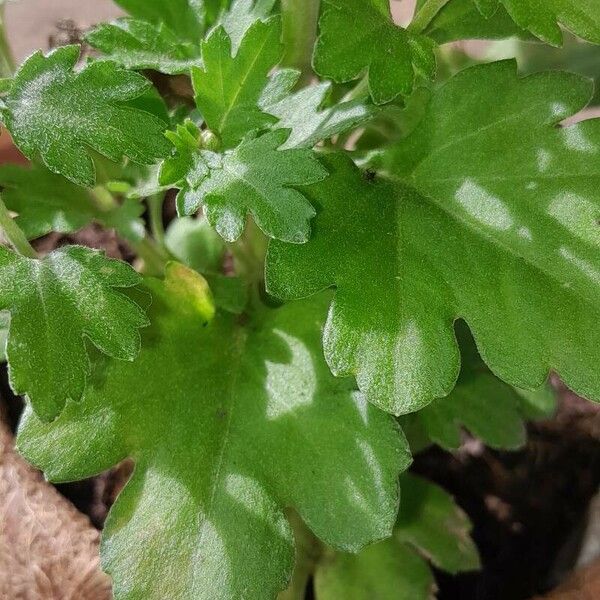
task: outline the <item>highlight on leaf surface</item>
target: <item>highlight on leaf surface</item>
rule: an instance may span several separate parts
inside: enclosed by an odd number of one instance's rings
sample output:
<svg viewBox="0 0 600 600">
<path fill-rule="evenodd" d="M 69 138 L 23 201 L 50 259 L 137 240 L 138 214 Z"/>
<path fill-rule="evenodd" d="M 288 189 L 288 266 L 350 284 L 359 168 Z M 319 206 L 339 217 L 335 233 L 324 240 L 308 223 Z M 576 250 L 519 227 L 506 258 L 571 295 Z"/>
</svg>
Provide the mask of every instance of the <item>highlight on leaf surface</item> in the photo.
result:
<svg viewBox="0 0 600 600">
<path fill-rule="evenodd" d="M 338 82 L 346 82 L 357 78 L 366 70 L 370 92 L 375 104 L 383 104 L 391 101 L 398 96 L 408 96 L 412 91 L 417 75 L 430 79 L 434 76 L 436 67 L 434 52 L 435 43 L 426 36 L 403 29 L 393 23 L 388 0 L 324 0 L 324 6 L 319 25 L 319 36 L 316 43 L 313 63 L 316 73 Z"/>
<path fill-rule="evenodd" d="M 36 413 L 44 420 L 53 419 L 59 414 L 68 399 L 79 401 L 91 368 L 85 345 L 86 338 L 104 354 L 123 361 L 132 361 L 138 353 L 140 344 L 139 329 L 148 325 L 147 317 L 139 306 L 123 294 L 120 288 L 131 288 L 140 282 L 140 276 L 126 263 L 108 259 L 100 252 L 77 246 L 67 246 L 54 251 L 42 259 L 28 259 L 0 246 L 0 310 L 9 311 L 11 316 L 7 347 L 10 383 L 16 394 L 27 394 Z"/>
<path fill-rule="evenodd" d="M 48 168 L 79 185 L 91 187 L 95 182 L 95 169 L 89 150 L 93 150 L 116 162 L 125 156 L 138 163 L 151 164 L 168 155 L 169 145 L 163 134 L 167 126 L 162 120 L 145 111 L 125 104 L 140 97 L 151 87 L 149 81 L 142 76 L 122 69 L 110 61 L 90 62 L 77 72 L 73 70 L 79 59 L 79 46 L 66 46 L 57 49 L 45 56 L 38 51 L 25 61 L 16 73 L 9 92 L 0 111 L 4 122 L 15 143 L 28 158 L 33 159 L 39 155 Z"/>
<path fill-rule="evenodd" d="M 453 498 L 440 487 L 412 474 L 406 473 L 401 476 L 402 502 L 394 532 L 390 538 L 367 548 L 355 555 L 329 552 L 325 553 L 315 572 L 315 600 L 371 600 L 375 598 L 404 598 L 412 600 L 430 600 L 435 597 L 436 585 L 430 562 L 438 569 L 453 574 L 477 569 L 480 565 L 477 549 L 470 536 L 471 524 L 467 516 L 454 502 Z"/>
<path fill-rule="evenodd" d="M 550 369 L 555 369 L 572 389 L 591 399 L 600 400 L 600 385 L 595 375 L 600 345 L 596 323 L 600 316 L 598 235 L 596 219 L 599 201 L 595 174 L 589 170 L 589 154 L 600 142 L 600 121 L 593 120 L 560 130 L 555 124 L 584 107 L 591 93 L 587 81 L 570 74 L 546 73 L 520 79 L 511 61 L 473 67 L 454 77 L 435 94 L 420 126 L 390 153 L 389 172 L 403 181 L 367 180 L 347 157 L 331 155 L 325 162 L 331 176 L 304 192 L 317 209 L 314 237 L 303 247 L 271 242 L 267 259 L 267 286 L 279 298 L 304 297 L 333 285 L 337 289 L 324 333 L 325 357 L 336 375 L 356 374 L 359 387 L 374 404 L 397 414 L 412 412 L 451 392 L 460 368 L 452 322 L 462 317 L 470 327 L 486 364 L 503 380 L 522 389 L 536 389 L 544 383 Z M 496 92 L 501 86 L 505 93 L 499 99 Z"/>
<path fill-rule="evenodd" d="M 258 312 L 245 327 L 233 317 L 218 312 L 210 322 L 188 302 L 188 294 L 171 294 L 170 285 L 184 286 L 199 275 L 192 273 L 175 283 L 172 269 L 165 284 L 148 279 L 145 286 L 152 292 L 151 327 L 143 331 L 142 350 L 134 365 L 105 359 L 97 361 L 82 403 L 70 403 L 54 423 L 44 424 L 28 409 L 19 429 L 18 448 L 53 481 L 73 480 L 96 474 L 130 455 L 136 463 L 134 474 L 112 508 L 103 533 L 102 566 L 113 577 L 115 598 L 191 599 L 271 598 L 287 585 L 294 560 L 293 536 L 282 509 L 292 506 L 317 536 L 334 548 L 352 552 L 391 533 L 398 504 L 398 475 L 411 462 L 405 439 L 393 418 L 368 405 L 354 389 L 353 381 L 333 378 L 320 354 L 320 317 L 326 309 L 327 297 Z"/>
</svg>

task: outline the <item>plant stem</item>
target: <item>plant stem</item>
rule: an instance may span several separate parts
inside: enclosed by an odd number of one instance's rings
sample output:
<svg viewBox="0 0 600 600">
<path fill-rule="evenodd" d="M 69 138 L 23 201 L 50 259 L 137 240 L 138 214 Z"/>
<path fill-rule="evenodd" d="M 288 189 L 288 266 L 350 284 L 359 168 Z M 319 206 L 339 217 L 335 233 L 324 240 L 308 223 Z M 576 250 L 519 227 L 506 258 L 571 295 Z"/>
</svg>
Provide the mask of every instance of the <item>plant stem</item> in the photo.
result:
<svg viewBox="0 0 600 600">
<path fill-rule="evenodd" d="M 313 49 L 317 31 L 317 23 L 319 14 L 320 0 L 281 0 L 281 5 L 283 32 L 283 40 L 285 47 L 285 55 L 281 64 L 301 70 L 301 83 L 305 83 L 312 77 L 312 69 L 311 62 Z"/>
<path fill-rule="evenodd" d="M 355 87 L 353 88 L 343 97 L 342 102 L 348 102 L 360 98 L 369 94 L 368 80 L 368 76 L 366 73 L 359 81 Z"/>
<path fill-rule="evenodd" d="M 151 237 L 147 236 L 139 242 L 129 242 L 130 246 L 138 256 L 144 262 L 144 272 L 149 275 L 160 277 L 164 275 L 165 266 L 169 258 L 156 243 Z"/>
<path fill-rule="evenodd" d="M 11 216 L 2 199 L 0 197 L 0 226 L 9 242 L 17 252 L 23 256 L 30 258 L 39 258 L 35 250 L 31 245 L 23 232 Z"/>
<path fill-rule="evenodd" d="M 434 18 L 449 1 L 450 0 L 426 0 L 425 3 L 415 16 L 409 26 L 408 29 L 413 32 L 423 32 Z"/>
<path fill-rule="evenodd" d="M 15 61 L 9 44 L 7 39 L 4 21 L 4 5 L 0 5 L 0 78 L 12 78 L 15 71 Z"/>
<path fill-rule="evenodd" d="M 160 193 L 149 197 L 147 200 L 148 205 L 151 231 L 156 241 L 161 247 L 165 245 L 165 232 L 163 218 L 163 212 L 164 194 Z"/>
</svg>

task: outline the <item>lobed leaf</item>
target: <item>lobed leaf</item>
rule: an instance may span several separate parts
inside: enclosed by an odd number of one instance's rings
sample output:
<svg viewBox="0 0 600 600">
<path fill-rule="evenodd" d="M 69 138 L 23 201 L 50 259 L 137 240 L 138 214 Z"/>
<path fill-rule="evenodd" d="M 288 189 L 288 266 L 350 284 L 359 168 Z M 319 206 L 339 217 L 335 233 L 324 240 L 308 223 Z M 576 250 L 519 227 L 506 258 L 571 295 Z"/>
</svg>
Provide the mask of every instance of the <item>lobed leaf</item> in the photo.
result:
<svg viewBox="0 0 600 600">
<path fill-rule="evenodd" d="M 176 35 L 163 25 L 155 25 L 145 21 L 133 19 L 120 19 L 112 23 L 102 23 L 85 35 L 85 40 L 93 47 L 103 52 L 111 60 L 129 69 L 138 70 L 151 69 L 168 74 L 181 74 L 188 73 L 191 66 L 200 64 L 200 44 L 181 43 Z"/>
<path fill-rule="evenodd" d="M 251 214 L 259 227 L 268 236 L 300 244 L 309 238 L 310 220 L 315 213 L 309 202 L 294 186 L 304 186 L 326 178 L 327 173 L 310 149 L 279 149 L 285 142 L 289 134 L 287 130 L 276 130 L 243 142 L 235 149 L 220 155 L 207 149 L 188 153 L 183 146 L 175 157 L 164 162 L 161 183 L 171 183 L 181 188 L 177 201 L 178 214 L 183 215 L 193 214 L 202 206 L 209 221 L 224 239 L 231 242 L 237 240 L 244 230 L 247 212 Z"/>
<path fill-rule="evenodd" d="M 346 102 L 341 102 L 325 108 L 322 107 L 332 87 L 329 82 L 314 84 L 293 92 L 300 75 L 298 71 L 291 69 L 282 69 L 273 74 L 260 99 L 259 107 L 265 112 L 278 118 L 277 127 L 290 130 L 290 135 L 281 148 L 313 147 L 319 142 L 355 128 L 377 114 L 378 109 L 358 99 Z"/>
<path fill-rule="evenodd" d="M 434 53 L 435 43 L 425 36 L 407 31 L 393 23 L 388 0 L 324 0 L 324 9 L 320 21 L 320 32 L 315 46 L 314 67 L 317 73 L 336 82 L 347 82 L 356 78 L 367 69 L 369 89 L 374 102 L 379 105 L 389 102 L 400 95 L 407 96 L 412 92 L 416 73 L 431 79 L 435 73 L 436 63 Z"/>
<path fill-rule="evenodd" d="M 374 403 L 397 414 L 412 412 L 451 392 L 459 371 L 459 354 L 453 330 L 454 319 L 463 318 L 471 329 L 483 358 L 497 376 L 516 387 L 533 390 L 541 386 L 552 368 L 579 394 L 600 401 L 600 390 L 594 367 L 600 358 L 596 323 L 600 315 L 598 301 L 600 284 L 597 174 L 590 167 L 590 160 L 598 151 L 600 121 L 594 120 L 561 129 L 555 125 L 584 106 L 591 93 L 587 81 L 567 73 L 546 73 L 520 79 L 511 61 L 470 68 L 450 80 L 435 95 L 420 126 L 392 152 L 388 169 L 409 184 L 366 180 L 348 159 L 335 155 L 326 162 L 330 178 L 304 191 L 317 210 L 314 238 L 302 247 L 271 242 L 267 264 L 267 286 L 280 298 L 303 297 L 332 285 L 337 289 L 324 334 L 325 355 L 335 374 L 356 374 L 359 386 Z"/>
<path fill-rule="evenodd" d="M 82 403 L 70 404 L 53 424 L 43 424 L 28 410 L 20 426 L 18 448 L 53 481 L 71 480 L 97 473 L 129 455 L 136 461 L 134 474 L 110 511 L 103 535 L 102 565 L 114 580 L 115 599 L 188 599 L 271 598 L 287 584 L 294 560 L 293 537 L 282 508 L 293 506 L 316 535 L 335 547 L 350 552 L 391 533 L 398 502 L 397 476 L 410 462 L 405 440 L 393 420 L 365 403 L 350 382 L 332 378 L 319 352 L 320 318 L 327 304 L 324 298 L 259 313 L 244 328 L 235 318 L 217 313 L 213 320 L 204 280 L 181 265 L 170 265 L 165 283 L 149 280 L 146 285 L 152 293 L 151 328 L 145 331 L 142 351 L 134 365 L 112 361 L 99 362 Z"/>
<path fill-rule="evenodd" d="M 195 94 L 195 102 L 209 129 L 219 137 L 222 147 L 228 149 L 235 147 L 248 132 L 266 128 L 275 121 L 274 117 L 268 115 L 259 109 L 258 102 L 262 92 L 268 81 L 268 74 L 281 58 L 284 47 L 280 44 L 281 24 L 279 17 L 273 17 L 265 22 L 261 20 L 255 21 L 245 34 L 234 56 L 232 56 L 232 41 L 224 28 L 220 26 L 213 30 L 202 44 L 202 67 L 192 67 L 192 78 Z"/>
<path fill-rule="evenodd" d="M 168 154 L 169 145 L 163 134 L 167 124 L 145 111 L 124 104 L 141 96 L 151 85 L 142 75 L 122 70 L 110 61 L 89 62 L 79 73 L 73 71 L 79 56 L 79 46 L 64 46 L 45 56 L 38 52 L 32 55 L 18 70 L 1 111 L 5 124 L 19 149 L 31 160 L 39 155 L 50 170 L 64 176 L 79 185 L 92 186 L 95 181 L 94 165 L 90 153 L 90 148 L 118 163 L 124 155 L 136 162 L 151 164 Z"/>
<path fill-rule="evenodd" d="M 145 314 L 137 305 L 117 289 L 136 286 L 141 279 L 127 263 L 105 258 L 101 253 L 82 247 L 68 246 L 56 250 L 41 260 L 27 258 L 0 247 L 0 310 L 9 311 L 11 316 L 7 348 L 10 382 L 15 393 L 27 395 L 40 419 L 47 420 L 55 418 L 63 408 L 67 399 L 80 400 L 90 368 L 84 337 L 88 339 L 104 354 L 125 361 L 133 361 L 139 350 L 140 340 L 138 329 L 149 324 Z"/>
<path fill-rule="evenodd" d="M 468 517 L 454 502 L 453 498 L 441 488 L 419 477 L 407 473 L 401 476 L 402 503 L 397 523 L 391 538 L 367 548 L 356 555 L 338 553 L 326 555 L 317 568 L 315 576 L 316 600 L 336 600 L 340 598 L 351 600 L 361 600 L 403 598 L 414 600 L 430 600 L 435 597 L 435 580 L 428 561 L 432 562 L 437 568 L 452 574 L 477 569 L 479 565 L 478 552 L 469 535 L 472 527 Z"/>
</svg>

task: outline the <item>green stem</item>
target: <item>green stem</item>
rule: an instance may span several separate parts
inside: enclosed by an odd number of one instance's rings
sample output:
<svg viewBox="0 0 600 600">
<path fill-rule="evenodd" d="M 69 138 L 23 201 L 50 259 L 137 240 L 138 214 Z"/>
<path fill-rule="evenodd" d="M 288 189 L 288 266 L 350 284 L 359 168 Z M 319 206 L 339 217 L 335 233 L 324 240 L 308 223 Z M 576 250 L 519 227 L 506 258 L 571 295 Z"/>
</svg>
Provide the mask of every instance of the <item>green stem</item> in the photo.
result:
<svg viewBox="0 0 600 600">
<path fill-rule="evenodd" d="M 422 7 L 414 17 L 408 28 L 410 31 L 417 32 L 423 32 L 435 17 L 450 0 L 427 0 Z"/>
<path fill-rule="evenodd" d="M 164 194 L 160 193 L 152 196 L 147 199 L 149 211 L 150 225 L 152 233 L 158 244 L 163 248 L 165 244 L 165 233 L 163 217 L 163 212 Z"/>
<path fill-rule="evenodd" d="M 355 87 L 353 88 L 343 97 L 342 102 L 348 102 L 368 95 L 369 91 L 368 79 L 368 75 L 366 73 L 359 81 Z"/>
<path fill-rule="evenodd" d="M 4 18 L 4 7 L 3 4 L 0 8 L 0 78 L 12 78 L 15 71 L 15 61 L 9 44 L 7 39 Z"/>
<path fill-rule="evenodd" d="M 20 255 L 30 258 L 39 258 L 34 248 L 32 247 L 24 233 L 11 216 L 2 199 L 0 197 L 0 227 L 3 231 L 8 241 Z"/>
<path fill-rule="evenodd" d="M 149 275 L 160 277 L 164 275 L 165 266 L 169 258 L 156 243 L 151 237 L 147 236 L 139 242 L 128 242 L 139 258 L 143 259 L 144 267 L 144 272 Z"/>
<path fill-rule="evenodd" d="M 312 54 L 317 32 L 317 25 L 319 13 L 320 0 L 281 0 L 281 6 L 283 33 L 283 40 L 285 47 L 285 54 L 282 65 L 299 69 L 302 73 L 301 82 L 306 83 L 312 76 L 312 68 L 311 64 Z"/>
</svg>

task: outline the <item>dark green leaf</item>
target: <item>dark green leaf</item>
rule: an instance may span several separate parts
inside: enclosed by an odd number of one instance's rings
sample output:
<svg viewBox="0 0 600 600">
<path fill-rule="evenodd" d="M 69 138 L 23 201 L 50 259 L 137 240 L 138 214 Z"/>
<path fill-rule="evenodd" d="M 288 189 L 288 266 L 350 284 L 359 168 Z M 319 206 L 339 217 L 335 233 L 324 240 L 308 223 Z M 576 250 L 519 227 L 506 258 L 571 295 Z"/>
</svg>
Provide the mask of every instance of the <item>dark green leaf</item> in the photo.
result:
<svg viewBox="0 0 600 600">
<path fill-rule="evenodd" d="M 150 164 L 169 153 L 169 145 L 163 134 L 166 124 L 150 114 L 123 104 L 142 95 L 151 85 L 142 75 L 125 71 L 108 61 L 91 62 L 78 72 L 73 71 L 79 55 L 79 46 L 64 46 L 45 56 L 38 52 L 32 55 L 18 70 L 2 111 L 5 123 L 19 149 L 32 160 L 39 154 L 50 170 L 63 175 L 75 183 L 86 186 L 93 186 L 95 179 L 94 165 L 88 149 L 94 150 L 117 163 L 124 155 L 137 162 Z"/>
<path fill-rule="evenodd" d="M 70 404 L 55 422 L 45 426 L 28 410 L 19 430 L 18 448 L 35 464 L 43 468 L 50 480 L 64 481 L 96 474 L 129 455 L 137 462 L 134 474 L 111 510 L 103 533 L 102 564 L 114 581 L 116 600 L 141 597 L 145 600 L 192 599 L 272 598 L 289 580 L 294 560 L 293 537 L 282 508 L 294 507 L 315 534 L 334 547 L 352 552 L 391 533 L 398 502 L 397 476 L 409 463 L 405 442 L 394 420 L 365 403 L 353 389 L 352 382 L 332 378 L 319 350 L 321 319 L 326 306 L 323 298 L 260 313 L 244 328 L 232 317 L 218 314 L 207 323 L 206 284 L 199 276 L 179 265 L 170 268 L 166 283 L 147 282 L 154 298 L 151 310 L 152 327 L 144 333 L 143 350 L 135 363 L 100 362 L 82 403 Z"/>
<path fill-rule="evenodd" d="M 7 352 L 10 369 L 10 381 L 15 393 L 28 395 L 37 414 L 44 420 L 52 419 L 59 414 L 67 399 L 78 400 L 83 392 L 89 370 L 89 362 L 84 342 L 86 337 L 105 354 L 124 361 L 132 361 L 138 353 L 140 341 L 138 329 L 148 324 L 145 314 L 138 306 L 114 288 L 126 288 L 138 285 L 140 278 L 127 263 L 108 259 L 99 252 L 76 246 L 70 246 L 56 250 L 41 260 L 28 259 L 0 247 L 0 310 L 8 310 L 11 314 Z"/>
<path fill-rule="evenodd" d="M 328 175 L 311 150 L 305 149 L 278 150 L 288 138 L 288 130 L 275 130 L 257 138 L 244 141 L 234 150 L 221 155 L 204 149 L 187 153 L 183 147 L 175 157 L 166 161 L 163 167 L 162 183 L 177 184 L 182 188 L 177 200 L 178 212 L 182 215 L 194 214 L 202 205 L 209 221 L 224 239 L 231 242 L 239 238 L 244 229 L 247 213 L 251 214 L 258 225 L 267 236 L 300 244 L 309 238 L 310 220 L 314 215 L 314 210 L 302 193 L 294 188 L 321 180 Z"/>
<path fill-rule="evenodd" d="M 314 68 L 321 75 L 337 82 L 346 82 L 356 78 L 367 69 L 369 88 L 375 104 L 382 104 L 391 101 L 399 95 L 408 96 L 412 92 L 416 73 L 431 79 L 435 72 L 434 42 L 423 35 L 411 33 L 393 23 L 388 0 L 324 0 L 324 11 L 320 20 L 320 34 L 315 47 Z"/>
<path fill-rule="evenodd" d="M 458 316 L 466 319 L 484 359 L 494 373 L 513 386 L 530 390 L 540 387 L 553 367 L 576 392 L 600 401 L 600 385 L 595 373 L 600 360 L 599 303 L 600 280 L 598 175 L 589 167 L 600 142 L 600 119 L 561 129 L 555 124 L 584 107 L 591 93 L 588 82 L 570 74 L 547 73 L 520 79 L 511 61 L 470 68 L 452 79 L 436 93 L 421 124 L 394 152 L 388 168 L 412 187 L 381 181 L 370 182 L 346 159 L 334 156 L 326 165 L 333 175 L 304 192 L 317 209 L 314 238 L 302 247 L 271 243 L 267 267 L 268 285 L 275 295 L 286 298 L 301 297 L 335 284 L 337 291 L 323 338 L 327 360 L 336 374 L 356 374 L 359 385 L 376 404 L 397 413 L 411 412 L 452 391 L 460 367 L 452 323 Z"/>
</svg>

